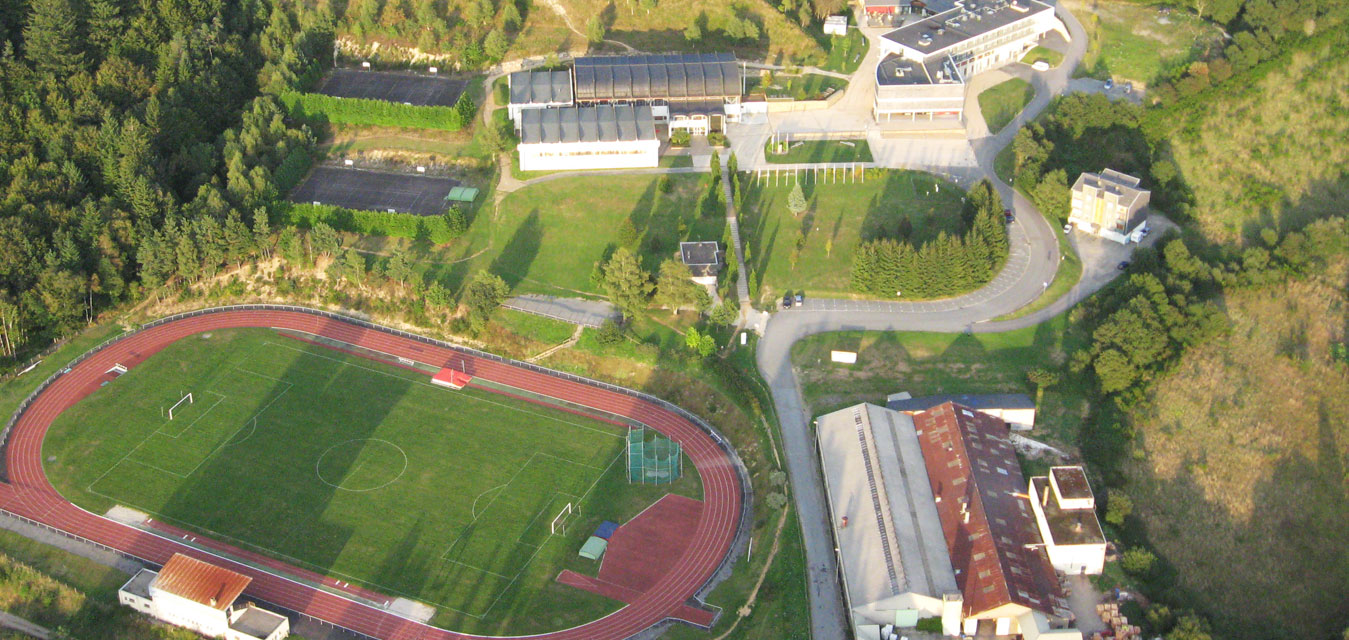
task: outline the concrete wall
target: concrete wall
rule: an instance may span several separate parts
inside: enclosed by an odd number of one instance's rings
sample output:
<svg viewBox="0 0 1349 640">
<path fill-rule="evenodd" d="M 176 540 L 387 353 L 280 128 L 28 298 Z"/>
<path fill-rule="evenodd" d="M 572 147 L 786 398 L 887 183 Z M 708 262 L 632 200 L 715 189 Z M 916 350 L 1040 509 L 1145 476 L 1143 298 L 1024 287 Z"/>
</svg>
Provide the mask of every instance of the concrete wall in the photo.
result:
<svg viewBox="0 0 1349 640">
<path fill-rule="evenodd" d="M 189 629 L 210 637 L 222 637 L 228 630 L 228 619 L 226 611 L 216 609 L 151 587 L 153 605 L 151 615 L 166 622 Z"/>
<path fill-rule="evenodd" d="M 545 171 L 591 169 L 652 168 L 659 166 L 659 140 L 642 140 L 644 141 L 620 142 L 527 144 L 518 145 L 521 171 Z"/>
</svg>

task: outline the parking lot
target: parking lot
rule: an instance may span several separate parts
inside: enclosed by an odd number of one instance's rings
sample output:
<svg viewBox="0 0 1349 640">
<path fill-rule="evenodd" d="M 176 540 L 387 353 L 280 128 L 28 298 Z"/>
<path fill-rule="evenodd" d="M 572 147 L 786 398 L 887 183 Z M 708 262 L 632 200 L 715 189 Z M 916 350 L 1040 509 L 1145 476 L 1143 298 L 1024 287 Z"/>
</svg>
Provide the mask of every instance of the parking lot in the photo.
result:
<svg viewBox="0 0 1349 640">
<path fill-rule="evenodd" d="M 371 99 L 422 106 L 453 106 L 466 87 L 466 81 L 441 77 L 347 69 L 339 69 L 333 71 L 318 89 L 318 93 L 335 97 Z"/>
<path fill-rule="evenodd" d="M 293 202 L 332 205 L 354 210 L 385 211 L 423 215 L 439 215 L 447 209 L 445 197 L 453 187 L 462 185 L 459 181 L 450 178 L 388 173 L 336 167 L 316 167 L 310 174 L 292 193 L 289 199 Z"/>
</svg>

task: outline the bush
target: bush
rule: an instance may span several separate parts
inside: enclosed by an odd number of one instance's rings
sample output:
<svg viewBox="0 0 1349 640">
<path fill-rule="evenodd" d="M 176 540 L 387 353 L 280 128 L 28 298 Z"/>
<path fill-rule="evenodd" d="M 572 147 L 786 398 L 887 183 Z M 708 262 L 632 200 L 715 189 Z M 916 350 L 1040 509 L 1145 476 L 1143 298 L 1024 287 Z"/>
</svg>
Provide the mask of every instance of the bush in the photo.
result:
<svg viewBox="0 0 1349 640">
<path fill-rule="evenodd" d="M 766 497 L 765 502 L 772 510 L 779 510 L 786 506 L 787 502 L 787 498 L 782 492 L 773 492 Z"/>
<path fill-rule="evenodd" d="M 927 617 L 919 619 L 915 628 L 919 631 L 923 631 L 933 633 L 942 633 L 942 622 L 940 617 L 934 617 Z"/>
<path fill-rule="evenodd" d="M 595 337 L 596 341 L 602 345 L 613 345 L 623 341 L 624 337 L 623 330 L 617 323 L 611 320 L 606 320 L 597 331 Z"/>
<path fill-rule="evenodd" d="M 691 136 L 687 130 L 680 129 L 671 133 L 670 136 L 670 145 L 676 147 L 687 147 L 691 142 Z"/>
<path fill-rule="evenodd" d="M 420 216 L 414 214 L 379 212 L 346 209 L 330 205 L 320 205 L 292 203 L 285 205 L 283 219 L 287 224 L 311 229 L 316 223 L 324 223 L 336 230 L 370 235 L 425 239 L 435 244 L 444 244 L 450 242 L 462 234 L 462 230 L 452 229 L 447 216 Z"/>
<path fill-rule="evenodd" d="M 1121 560 L 1121 567 L 1128 573 L 1140 577 L 1146 577 L 1151 573 L 1156 563 L 1156 556 L 1150 551 L 1144 548 L 1138 547 L 1127 549 L 1122 555 Z"/>
<path fill-rule="evenodd" d="M 415 106 L 384 101 L 355 98 L 340 98 L 314 93 L 284 92 L 279 97 L 292 118 L 319 124 L 334 123 L 457 131 L 471 122 L 475 109 L 471 100 L 465 93 L 454 107 L 436 106 Z"/>
<path fill-rule="evenodd" d="M 312 165 L 313 157 L 309 148 L 303 147 L 293 149 L 281 162 L 273 172 L 273 181 L 279 194 L 286 194 L 303 179 Z"/>
<path fill-rule="evenodd" d="M 711 132 L 707 135 L 707 139 L 710 145 L 718 147 L 725 147 L 727 144 L 727 138 L 724 133 L 718 132 Z"/>
</svg>

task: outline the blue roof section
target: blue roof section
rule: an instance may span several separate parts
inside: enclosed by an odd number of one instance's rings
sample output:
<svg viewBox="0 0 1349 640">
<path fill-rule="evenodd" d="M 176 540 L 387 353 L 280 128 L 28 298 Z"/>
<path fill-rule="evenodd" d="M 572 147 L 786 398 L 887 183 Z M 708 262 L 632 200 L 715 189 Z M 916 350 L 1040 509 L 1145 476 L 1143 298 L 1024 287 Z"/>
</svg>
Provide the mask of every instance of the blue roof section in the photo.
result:
<svg viewBox="0 0 1349 640">
<path fill-rule="evenodd" d="M 922 412 L 948 402 L 953 402 L 975 410 L 992 409 L 1035 409 L 1034 400 L 1024 394 L 983 394 L 979 395 L 963 394 L 942 394 L 901 400 L 891 400 L 885 405 L 891 410 L 903 412 Z"/>
<path fill-rule="evenodd" d="M 597 528 L 593 536 L 607 540 L 615 533 L 619 526 L 617 523 L 610 521 L 604 520 Z"/>
</svg>

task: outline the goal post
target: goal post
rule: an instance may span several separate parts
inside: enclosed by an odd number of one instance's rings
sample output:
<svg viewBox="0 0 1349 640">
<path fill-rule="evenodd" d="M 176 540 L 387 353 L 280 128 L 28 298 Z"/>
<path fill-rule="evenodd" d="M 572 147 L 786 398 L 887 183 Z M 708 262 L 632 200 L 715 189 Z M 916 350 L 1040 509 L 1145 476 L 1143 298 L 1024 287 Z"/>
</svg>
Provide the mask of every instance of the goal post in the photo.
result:
<svg viewBox="0 0 1349 640">
<path fill-rule="evenodd" d="M 550 535 L 557 535 L 559 532 L 565 536 L 566 531 L 566 521 L 573 511 L 573 503 L 568 502 L 558 513 L 553 519 L 550 525 Z"/>
<path fill-rule="evenodd" d="M 194 403 L 193 394 L 188 392 L 168 410 L 168 416 L 169 420 L 174 420 L 174 410 L 176 409 L 185 402 L 190 405 Z"/>
</svg>

